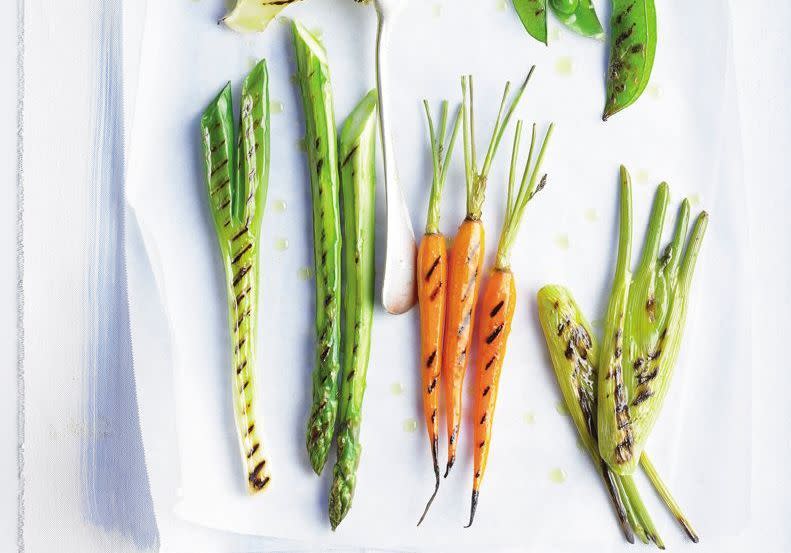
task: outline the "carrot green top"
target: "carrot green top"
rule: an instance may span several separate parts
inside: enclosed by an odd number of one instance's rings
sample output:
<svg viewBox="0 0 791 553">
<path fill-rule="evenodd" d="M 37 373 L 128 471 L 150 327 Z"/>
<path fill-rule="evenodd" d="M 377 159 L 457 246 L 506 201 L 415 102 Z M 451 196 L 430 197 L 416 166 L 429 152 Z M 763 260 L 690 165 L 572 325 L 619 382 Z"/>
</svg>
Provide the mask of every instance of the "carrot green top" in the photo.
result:
<svg viewBox="0 0 791 553">
<path fill-rule="evenodd" d="M 496 153 L 510 119 L 524 92 L 535 68 L 533 65 L 523 83 L 506 109 L 511 85 L 510 81 L 506 83 L 497 117 L 482 168 L 478 170 L 476 155 L 474 119 L 474 104 L 473 81 L 471 75 L 463 76 L 461 80 L 463 99 L 462 115 L 467 199 L 467 218 L 474 220 L 480 219 L 485 193 L 487 178 Z"/>
<path fill-rule="evenodd" d="M 546 183 L 546 173 L 539 181 L 538 177 L 548 143 L 553 131 L 554 124 L 550 123 L 534 164 L 531 168 L 536 140 L 536 125 L 533 123 L 530 147 L 518 191 L 514 194 L 514 184 L 516 179 L 518 154 L 522 131 L 522 121 L 518 121 L 514 138 L 510 168 L 507 195 L 506 211 L 497 252 L 495 267 L 499 269 L 508 269 L 510 262 L 510 251 L 519 229 L 526 206 L 536 193 L 543 189 Z"/>
<path fill-rule="evenodd" d="M 458 132 L 460 120 L 460 108 L 456 115 L 447 150 L 445 152 L 445 142 L 448 114 L 448 102 L 443 100 L 439 132 L 436 134 L 428 102 L 424 100 L 424 106 L 428 122 L 432 154 L 433 176 L 425 233 L 434 234 L 439 232 L 440 208 L 439 203 L 446 179 L 448 166 L 452 153 Z"/>
</svg>

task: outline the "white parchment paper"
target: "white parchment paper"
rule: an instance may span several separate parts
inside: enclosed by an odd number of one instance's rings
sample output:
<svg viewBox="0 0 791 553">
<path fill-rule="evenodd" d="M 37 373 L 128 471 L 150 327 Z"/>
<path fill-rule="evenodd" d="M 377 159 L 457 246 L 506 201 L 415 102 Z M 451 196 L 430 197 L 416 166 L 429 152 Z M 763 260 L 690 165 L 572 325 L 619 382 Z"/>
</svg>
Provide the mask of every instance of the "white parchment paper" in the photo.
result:
<svg viewBox="0 0 791 553">
<path fill-rule="evenodd" d="M 641 241 L 655 185 L 667 179 L 673 195 L 668 228 L 681 198 L 691 196 L 695 211 L 706 208 L 712 217 L 697 270 L 683 347 L 665 409 L 647 447 L 657 466 L 702 536 L 737 534 L 749 516 L 750 424 L 749 316 L 745 274 L 744 199 L 726 10 L 716 1 L 664 3 L 659 12 L 660 44 L 650 87 L 638 103 L 605 124 L 601 122 L 606 45 L 551 28 L 549 49 L 527 36 L 511 8 L 497 1 L 411 2 L 394 34 L 393 99 L 397 159 L 416 231 L 422 230 L 430 181 L 427 139 L 420 98 L 460 100 L 459 74 L 475 74 L 478 143 L 486 140 L 505 80 L 520 81 L 533 62 L 538 68 L 517 116 L 542 127 L 552 120 L 558 125 L 545 164 L 550 184 L 531 205 L 512 259 L 520 298 L 502 378 L 489 466 L 474 527 L 464 531 L 472 476 L 469 432 L 462 430 L 459 459 L 422 528 L 414 527 L 434 481 L 421 416 L 417 361 L 417 312 L 396 318 L 376 310 L 361 441 L 363 452 L 353 509 L 336 533 L 331 532 L 325 515 L 330 465 L 318 479 L 307 464 L 303 438 L 313 360 L 313 282 L 298 278 L 300 268 L 312 265 L 310 202 L 304 159 L 297 145 L 302 132 L 301 107 L 291 76 L 294 69 L 289 27 L 276 23 L 262 36 L 240 37 L 216 25 L 222 3 L 185 1 L 148 3 L 129 157 L 129 291 L 138 398 L 149 474 L 158 522 L 173 516 L 216 529 L 340 546 L 449 549 L 520 545 L 538 550 L 614 549 L 622 542 L 601 484 L 586 457 L 577 449 L 574 425 L 554 409 L 560 399 L 535 315 L 535 291 L 548 281 L 569 285 L 591 320 L 602 317 L 614 262 L 618 164 L 627 164 L 634 178 L 635 241 Z M 268 58 L 272 98 L 283 103 L 283 112 L 272 116 L 272 165 L 268 204 L 263 226 L 257 407 L 274 473 L 270 490 L 256 498 L 245 496 L 232 420 L 225 290 L 199 162 L 198 116 L 227 79 L 237 87 L 253 59 Z M 330 59 L 339 126 L 359 98 L 373 85 L 374 12 L 350 1 L 310 0 L 286 12 L 323 32 Z M 495 160 L 484 213 L 491 259 L 502 217 L 508 142 Z M 459 154 L 450 173 L 443 204 L 442 230 L 452 235 L 464 211 L 462 162 Z M 667 544 L 685 540 L 642 478 L 643 495 Z M 564 484 L 553 483 L 548 474 L 559 467 L 568 474 Z M 380 189 L 377 214 L 383 223 L 384 195 Z M 168 529 L 159 524 L 163 548 L 167 551 Z M 405 422 L 418 420 L 417 432 L 404 432 Z M 285 252 L 275 246 L 282 238 L 289 241 Z M 403 394 L 392 394 L 394 383 L 403 386 Z"/>
</svg>

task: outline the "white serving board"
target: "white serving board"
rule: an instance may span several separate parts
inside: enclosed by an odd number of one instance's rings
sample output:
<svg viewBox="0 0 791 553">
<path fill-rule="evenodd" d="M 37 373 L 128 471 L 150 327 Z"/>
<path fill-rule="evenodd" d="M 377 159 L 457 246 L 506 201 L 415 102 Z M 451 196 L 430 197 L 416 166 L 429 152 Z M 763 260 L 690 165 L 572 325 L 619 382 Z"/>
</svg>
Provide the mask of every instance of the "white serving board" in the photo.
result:
<svg viewBox="0 0 791 553">
<path fill-rule="evenodd" d="M 304 158 L 297 145 L 302 133 L 301 103 L 290 77 L 295 72 L 289 27 L 276 23 L 262 36 L 239 36 L 214 23 L 223 11 L 222 1 L 148 2 L 130 135 L 128 198 L 128 270 L 138 397 L 152 495 L 160 522 L 174 515 L 192 523 L 237 533 L 295 539 L 322 545 L 431 549 L 519 546 L 542 550 L 613 549 L 623 544 L 601 484 L 577 444 L 573 425 L 555 409 L 559 396 L 536 318 L 534 296 L 541 284 L 553 282 L 569 285 L 591 320 L 602 317 L 614 260 L 618 165 L 625 162 L 634 176 L 635 241 L 640 244 L 655 184 L 666 179 L 671 185 L 670 227 L 679 200 L 687 194 L 712 214 L 695 281 L 684 341 L 666 407 L 647 448 L 661 472 L 703 537 L 736 534 L 748 520 L 750 459 L 749 298 L 745 296 L 746 233 L 727 10 L 715 1 L 662 3 L 659 14 L 660 42 L 650 88 L 637 104 L 605 124 L 600 121 L 607 48 L 602 43 L 574 36 L 551 21 L 549 49 L 531 39 L 503 0 L 412 1 L 395 33 L 392 88 L 397 159 L 416 231 L 423 229 L 431 171 L 420 98 L 460 100 L 459 74 L 474 73 L 479 151 L 483 149 L 506 79 L 519 83 L 531 64 L 539 66 L 517 116 L 542 127 L 552 120 L 558 125 L 545 163 L 550 183 L 530 207 L 512 258 L 520 296 L 502 379 L 489 464 L 474 528 L 462 530 L 468 516 L 471 479 L 470 435 L 465 426 L 460 439 L 460 457 L 421 529 L 414 526 L 434 483 L 421 415 L 417 360 L 417 311 L 395 318 L 377 307 L 361 438 L 364 446 L 353 509 L 336 533 L 331 532 L 325 514 L 331 464 L 320 479 L 308 467 L 303 440 L 313 358 L 313 282 L 300 281 L 298 269 L 312 264 L 310 201 Z M 258 411 L 274 477 L 269 491 L 254 498 L 245 496 L 231 411 L 225 288 L 200 167 L 198 121 L 204 107 L 228 79 L 237 89 L 253 58 L 268 58 L 272 98 L 283 103 L 284 113 L 272 114 L 272 165 L 267 210 L 263 224 L 258 379 Z M 373 85 L 374 12 L 349 0 L 309 0 L 285 12 L 323 33 L 330 59 L 339 127 L 357 100 Z M 490 261 L 500 227 L 511 130 L 494 164 L 484 213 Z M 464 212 L 461 149 L 457 150 L 443 202 L 442 230 L 452 235 Z M 641 478 L 644 497 L 667 544 L 683 544 L 685 537 Z M 568 473 L 561 485 L 548 477 L 555 467 Z M 379 188 L 377 216 L 383 224 L 384 192 Z M 164 551 L 168 544 L 168 525 L 159 524 Z M 419 421 L 416 433 L 402 429 L 410 418 Z M 569 75 L 556 68 L 570 59 L 574 67 Z M 404 386 L 401 396 L 390 392 L 394 382 Z M 377 246 L 383 246 L 382 224 L 377 226 Z M 284 252 L 275 247 L 282 237 L 290 244 Z M 384 252 L 378 247 L 378 282 Z"/>
</svg>

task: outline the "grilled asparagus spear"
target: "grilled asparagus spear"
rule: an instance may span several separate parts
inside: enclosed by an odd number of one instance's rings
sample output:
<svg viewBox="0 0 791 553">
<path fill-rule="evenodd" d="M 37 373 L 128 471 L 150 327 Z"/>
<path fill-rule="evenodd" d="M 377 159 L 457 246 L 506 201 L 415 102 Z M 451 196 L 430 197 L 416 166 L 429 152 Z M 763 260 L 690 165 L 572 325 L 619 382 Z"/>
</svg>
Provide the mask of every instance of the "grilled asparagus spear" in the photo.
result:
<svg viewBox="0 0 791 553">
<path fill-rule="evenodd" d="M 254 368 L 257 313 L 260 226 L 265 206 L 269 168 L 269 104 L 267 67 L 262 59 L 243 81 L 238 142 L 234 135 L 231 86 L 229 82 L 202 114 L 201 127 L 204 159 L 209 201 L 226 274 L 232 354 L 233 407 L 243 462 L 247 475 L 248 490 L 253 494 L 266 487 L 271 479 L 256 425 Z"/>
<path fill-rule="evenodd" d="M 337 439 L 337 458 L 329 498 L 329 519 L 334 530 L 350 510 L 356 481 L 356 470 L 360 460 L 361 450 L 359 435 L 362 416 L 361 412 L 370 350 L 370 340 L 374 298 L 375 154 L 376 110 L 377 92 L 373 89 L 359 103 L 345 122 L 340 139 L 340 171 L 343 211 L 343 226 L 345 239 L 343 259 L 346 282 L 344 289 L 344 338 L 343 367 Z"/>
<path fill-rule="evenodd" d="M 332 440 L 338 405 L 338 392 L 337 377 L 340 367 L 340 310 L 341 284 L 340 261 L 341 250 L 338 157 L 333 103 L 326 52 L 320 41 L 301 24 L 294 20 L 292 27 L 296 55 L 297 75 L 302 97 L 305 121 L 305 138 L 313 204 L 314 256 L 316 283 L 316 364 L 312 378 L 312 404 L 307 424 L 306 445 L 313 470 L 319 475 L 323 470 Z"/>
</svg>

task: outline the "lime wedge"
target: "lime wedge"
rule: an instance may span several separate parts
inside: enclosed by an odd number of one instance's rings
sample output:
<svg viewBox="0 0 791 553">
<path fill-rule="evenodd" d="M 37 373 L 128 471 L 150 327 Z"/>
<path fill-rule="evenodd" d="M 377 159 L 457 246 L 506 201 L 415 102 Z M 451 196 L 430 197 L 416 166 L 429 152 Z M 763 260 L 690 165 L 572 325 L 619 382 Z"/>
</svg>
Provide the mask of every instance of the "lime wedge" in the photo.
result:
<svg viewBox="0 0 791 553">
<path fill-rule="evenodd" d="M 219 21 L 239 33 L 260 32 L 264 31 L 270 22 L 288 5 L 297 0 L 237 0 L 235 5 L 231 11 Z"/>
</svg>

